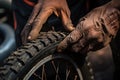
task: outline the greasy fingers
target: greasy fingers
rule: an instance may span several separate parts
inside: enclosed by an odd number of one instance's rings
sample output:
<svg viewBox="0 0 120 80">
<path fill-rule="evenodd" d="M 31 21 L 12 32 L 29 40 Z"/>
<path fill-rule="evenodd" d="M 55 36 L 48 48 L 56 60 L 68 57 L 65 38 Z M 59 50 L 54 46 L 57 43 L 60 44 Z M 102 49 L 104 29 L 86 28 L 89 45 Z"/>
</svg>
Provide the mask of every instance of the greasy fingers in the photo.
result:
<svg viewBox="0 0 120 80">
<path fill-rule="evenodd" d="M 21 36 L 22 44 L 25 45 L 27 43 L 28 39 L 27 38 L 29 34 L 29 32 L 30 32 L 32 27 L 30 25 L 26 25 L 23 30 L 22 29 Z"/>
<path fill-rule="evenodd" d="M 33 13 L 32 11 L 31 15 L 28 20 L 21 33 L 21 36 L 22 44 L 26 44 L 28 40 L 28 36 L 32 28 L 32 24 L 37 15 L 41 8 L 41 4 L 43 3 L 38 3 L 34 6 Z"/>
<path fill-rule="evenodd" d="M 71 20 L 69 15 L 71 14 L 68 12 L 64 12 L 66 11 L 61 10 L 61 16 L 63 24 L 66 30 L 68 30 L 70 32 L 74 30 L 76 28 L 74 28 Z"/>
<path fill-rule="evenodd" d="M 41 29 L 43 25 L 51 14 L 53 13 L 53 10 L 51 9 L 42 9 L 38 16 L 37 17 L 34 21 L 32 27 L 33 25 L 33 27 L 28 37 L 29 40 L 33 40 L 37 38 Z"/>
<path fill-rule="evenodd" d="M 70 11 L 67 4 L 66 0 L 38 0 L 38 3 L 35 5 L 32 13 L 28 20 L 26 25 L 23 30 L 21 34 L 23 35 L 21 35 L 22 37 L 22 42 L 27 42 L 27 40 L 33 40 L 37 38 L 41 29 L 43 25 L 47 20 L 50 15 L 54 13 L 56 16 L 61 18 L 63 22 L 63 24 L 68 31 L 72 31 L 74 28 L 71 20 L 70 19 Z M 31 27 L 28 27 L 29 26 Z"/>
<path fill-rule="evenodd" d="M 34 20 L 38 14 L 41 9 L 41 7 L 42 3 L 37 3 L 34 7 L 34 8 L 27 22 L 27 24 L 29 24 L 33 23 Z"/>
<path fill-rule="evenodd" d="M 42 8 L 42 9 L 36 18 L 33 22 L 33 26 L 32 24 L 33 27 L 28 37 L 29 40 L 32 40 L 37 38 L 41 29 L 43 25 L 47 20 L 50 15 L 54 13 L 55 13 L 55 15 L 62 18 L 63 24 L 66 30 L 70 31 L 70 32 L 74 30 L 74 28 L 72 22 L 70 18 L 70 11 L 69 11 L 67 7 L 67 9 L 63 11 L 63 10 L 61 7 L 60 10 L 55 9 L 53 5 L 53 7 L 48 7 L 48 5 L 46 5 L 46 6 Z"/>
<path fill-rule="evenodd" d="M 75 29 L 76 30 L 74 30 L 59 44 L 57 49 L 59 53 L 60 52 L 64 51 L 67 47 L 70 51 L 71 50 L 74 52 L 81 53 L 85 54 L 84 53 L 90 52 L 88 51 L 93 51 L 98 50 L 108 45 L 111 41 L 116 35 L 120 27 L 120 11 L 116 9 L 111 7 L 112 6 L 104 5 L 106 6 L 99 7 L 93 10 L 80 20 L 80 21 Z"/>
<path fill-rule="evenodd" d="M 57 49 L 58 52 L 61 52 L 65 50 L 66 48 L 75 43 L 82 37 L 82 35 L 78 29 L 76 29 L 70 33 L 58 46 Z"/>
</svg>

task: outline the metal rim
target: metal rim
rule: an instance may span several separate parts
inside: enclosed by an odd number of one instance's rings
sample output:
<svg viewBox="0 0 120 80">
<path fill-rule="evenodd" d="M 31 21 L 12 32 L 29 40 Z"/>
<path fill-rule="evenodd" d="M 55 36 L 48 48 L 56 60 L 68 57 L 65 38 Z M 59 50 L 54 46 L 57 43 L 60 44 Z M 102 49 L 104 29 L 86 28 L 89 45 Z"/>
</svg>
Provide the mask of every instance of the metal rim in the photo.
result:
<svg viewBox="0 0 120 80">
<path fill-rule="evenodd" d="M 25 76 L 23 80 L 35 80 L 33 79 L 37 80 L 35 79 L 40 80 L 50 80 L 48 79 L 52 80 L 83 80 L 83 78 L 80 70 L 75 63 L 75 62 L 68 57 L 57 54 L 58 55 L 50 55 L 46 57 L 41 60 L 34 66 L 33 67 Z M 49 68 L 49 72 L 45 72 L 48 71 L 47 68 L 48 69 Z M 46 65 L 50 64 L 49 65 L 49 66 Z M 64 69 L 61 69 L 63 68 L 64 66 Z M 51 68 L 50 66 L 51 63 Z M 62 68 L 61 67 L 62 65 Z M 62 79 L 61 78 L 62 76 Z"/>
</svg>

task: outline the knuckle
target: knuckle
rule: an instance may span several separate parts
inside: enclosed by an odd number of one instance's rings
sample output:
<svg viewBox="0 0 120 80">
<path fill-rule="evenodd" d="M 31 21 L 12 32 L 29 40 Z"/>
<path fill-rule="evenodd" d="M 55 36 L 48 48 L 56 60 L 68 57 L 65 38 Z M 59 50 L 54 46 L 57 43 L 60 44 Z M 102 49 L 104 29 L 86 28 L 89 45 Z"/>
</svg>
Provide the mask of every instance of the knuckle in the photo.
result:
<svg viewBox="0 0 120 80">
<path fill-rule="evenodd" d="M 88 36 L 88 38 L 98 38 L 101 33 L 101 30 L 97 31 L 99 30 L 97 30 L 93 27 L 94 28 L 89 29 Z"/>
<path fill-rule="evenodd" d="M 109 34 L 113 36 L 115 36 L 120 26 L 120 13 L 117 9 L 111 8 L 113 9 L 108 9 L 105 14 L 104 16 L 103 14 L 103 18 L 102 16 L 104 23 L 103 22 L 104 26 L 103 24 L 102 27 L 105 33 L 105 28 L 108 35 Z"/>
<path fill-rule="evenodd" d="M 81 35 L 79 31 L 77 30 L 75 30 L 71 32 L 68 36 L 68 42 L 70 43 L 74 43 L 80 39 Z"/>
<path fill-rule="evenodd" d="M 116 9 L 112 8 L 111 10 L 109 9 L 108 9 L 103 17 L 106 22 L 107 20 L 107 24 L 111 24 L 109 23 L 114 22 L 114 20 L 118 20 L 120 17 L 119 11 Z"/>
</svg>

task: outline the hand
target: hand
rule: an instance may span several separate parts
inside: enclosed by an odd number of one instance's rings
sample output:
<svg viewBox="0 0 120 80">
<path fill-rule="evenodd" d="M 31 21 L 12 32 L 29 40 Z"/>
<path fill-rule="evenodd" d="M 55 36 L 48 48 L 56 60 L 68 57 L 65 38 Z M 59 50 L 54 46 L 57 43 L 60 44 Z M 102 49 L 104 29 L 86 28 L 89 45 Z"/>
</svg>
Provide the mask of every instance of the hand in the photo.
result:
<svg viewBox="0 0 120 80">
<path fill-rule="evenodd" d="M 26 40 L 31 40 L 36 39 L 39 34 L 40 31 L 43 25 L 46 21 L 50 15 L 54 13 L 54 14 L 62 19 L 63 24 L 66 30 L 67 29 L 68 31 L 72 31 L 74 28 L 71 21 L 70 16 L 70 11 L 67 4 L 66 0 L 39 0 L 37 4 L 35 5 L 32 13 L 29 19 L 28 20 L 28 21 L 23 30 L 21 34 L 23 44 L 24 44 L 28 41 Z"/>
<path fill-rule="evenodd" d="M 116 9 L 109 6 L 104 6 L 97 8 L 93 10 L 84 17 L 81 19 L 76 28 L 59 44 L 57 50 L 58 48 L 58 52 L 62 52 L 63 51 L 67 48 L 69 47 L 71 49 L 68 49 L 78 53 L 84 53 L 82 54 L 89 52 L 87 51 L 97 50 L 104 47 L 104 46 L 108 45 L 113 38 L 114 38 L 117 33 L 118 30 L 120 26 L 120 12 Z"/>
</svg>

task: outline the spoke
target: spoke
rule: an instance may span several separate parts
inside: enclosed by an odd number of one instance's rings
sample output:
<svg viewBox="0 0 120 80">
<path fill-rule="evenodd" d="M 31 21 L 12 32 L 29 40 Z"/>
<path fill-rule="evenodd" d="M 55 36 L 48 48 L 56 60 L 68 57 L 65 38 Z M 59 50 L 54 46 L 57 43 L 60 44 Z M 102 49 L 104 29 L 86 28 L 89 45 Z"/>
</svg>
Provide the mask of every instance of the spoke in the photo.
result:
<svg viewBox="0 0 120 80">
<path fill-rule="evenodd" d="M 67 65 L 66 72 L 66 80 L 68 80 L 69 74 L 70 74 L 70 70 L 67 69 L 69 69 Z"/>
<path fill-rule="evenodd" d="M 59 63 L 57 66 L 57 70 L 56 79 L 60 80 L 59 73 Z"/>
<path fill-rule="evenodd" d="M 56 75 L 55 80 L 60 80 L 60 77 L 58 73 L 59 73 L 59 64 L 57 65 L 57 69 L 54 62 L 55 61 L 51 61 L 53 65 L 54 69 L 56 73 Z"/>
<path fill-rule="evenodd" d="M 42 68 L 42 80 L 47 80 L 46 75 L 45 69 L 45 65 L 43 65 Z"/>
<path fill-rule="evenodd" d="M 75 75 L 74 80 L 77 80 L 77 77 L 79 76 Z"/>
<path fill-rule="evenodd" d="M 64 77 L 64 80 L 70 80 L 68 79 L 77 80 L 79 79 L 79 75 L 75 72 L 77 71 L 73 71 L 76 70 L 74 68 L 74 64 L 72 67 L 70 63 L 69 65 L 69 62 L 65 61 L 64 62 L 58 59 L 57 60 L 55 59 L 56 60 L 53 59 L 48 62 L 50 64 L 47 65 L 46 63 L 41 65 L 38 69 L 40 70 L 35 71 L 31 77 L 31 80 L 33 78 L 39 80 L 45 80 L 49 79 L 58 80 L 63 80 Z M 51 69 L 52 70 L 47 70 L 47 69 Z M 47 71 L 51 71 L 52 72 L 47 72 Z M 46 67 L 49 66 L 51 67 Z M 62 71 L 63 70 L 65 71 Z"/>
<path fill-rule="evenodd" d="M 41 80 L 42 78 L 40 76 L 35 73 L 32 75 L 34 76 Z"/>
</svg>

